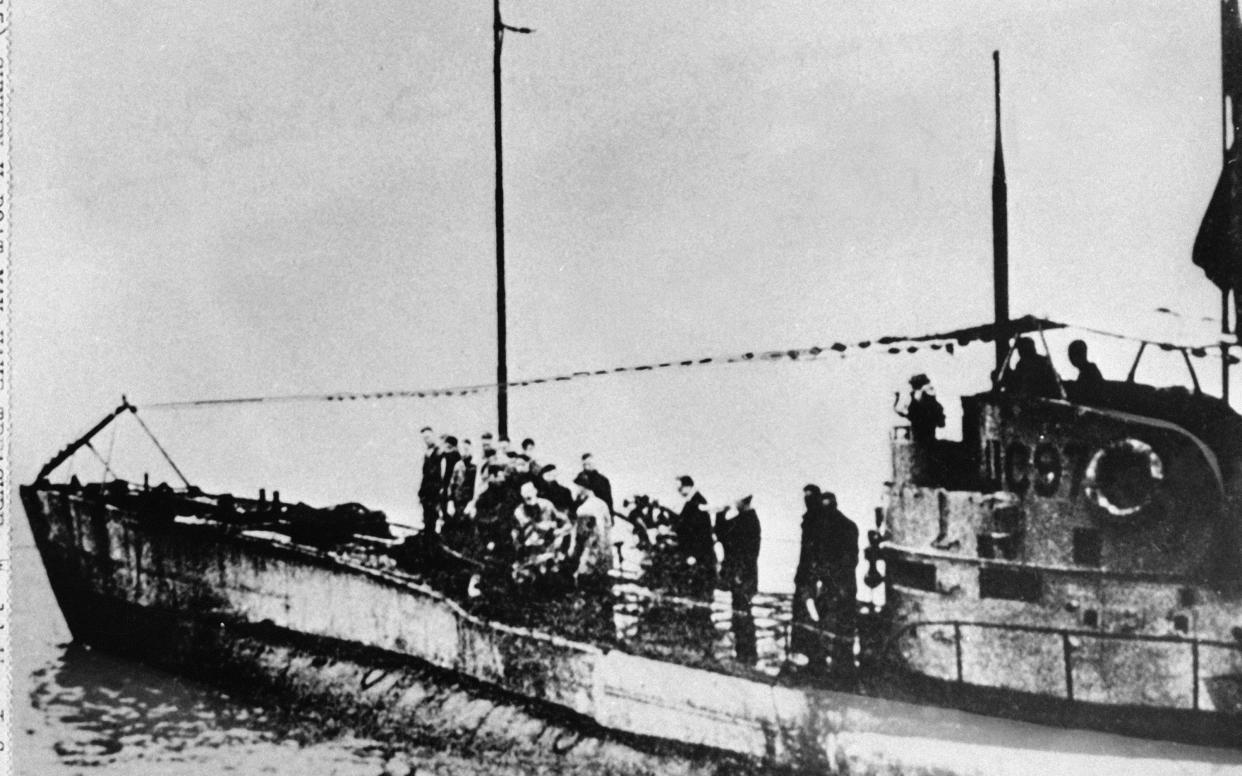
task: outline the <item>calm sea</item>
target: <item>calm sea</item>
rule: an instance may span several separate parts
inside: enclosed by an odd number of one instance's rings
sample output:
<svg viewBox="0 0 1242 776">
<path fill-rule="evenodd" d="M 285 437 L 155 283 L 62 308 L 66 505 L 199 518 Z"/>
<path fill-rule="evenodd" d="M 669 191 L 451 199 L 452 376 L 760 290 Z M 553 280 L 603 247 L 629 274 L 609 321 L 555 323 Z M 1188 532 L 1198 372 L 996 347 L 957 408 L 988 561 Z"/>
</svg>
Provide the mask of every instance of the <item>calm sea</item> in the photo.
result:
<svg viewBox="0 0 1242 776">
<path fill-rule="evenodd" d="M 16 774 L 168 774 L 237 773 L 374 775 L 382 773 L 393 752 L 378 742 L 346 737 L 320 741 L 313 730 L 275 705 L 234 697 L 225 691 L 75 645 L 61 616 L 22 514 L 15 514 L 13 558 L 13 728 Z M 482 772 L 471 763 L 463 762 L 460 773 Z M 412 753 L 425 759 L 436 753 Z"/>
<path fill-rule="evenodd" d="M 283 707 L 279 700 L 238 694 L 73 644 L 22 516 L 18 513 L 14 532 L 13 561 L 13 717 L 14 773 L 53 776 L 76 774 L 96 776 L 172 776 L 231 773 L 282 776 L 375 776 L 399 774 L 522 774 L 556 770 L 556 763 L 494 752 L 473 756 L 429 745 L 411 746 L 367 739 L 347 731 L 320 729 L 307 714 Z"/>
</svg>

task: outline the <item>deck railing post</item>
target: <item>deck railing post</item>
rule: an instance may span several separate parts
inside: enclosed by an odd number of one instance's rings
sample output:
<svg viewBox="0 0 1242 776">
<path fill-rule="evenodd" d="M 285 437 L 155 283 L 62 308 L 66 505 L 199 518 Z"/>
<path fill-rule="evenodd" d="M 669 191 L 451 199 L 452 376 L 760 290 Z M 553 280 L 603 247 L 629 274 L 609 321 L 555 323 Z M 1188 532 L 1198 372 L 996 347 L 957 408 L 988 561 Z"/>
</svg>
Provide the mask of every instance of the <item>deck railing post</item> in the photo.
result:
<svg viewBox="0 0 1242 776">
<path fill-rule="evenodd" d="M 1193 709 L 1197 711 L 1200 705 L 1199 694 L 1199 675 L 1200 667 L 1199 644 L 1198 639 L 1191 640 L 1192 658 L 1192 676 L 1193 680 L 1192 695 L 1192 701 Z"/>
<path fill-rule="evenodd" d="M 1073 647 L 1069 633 L 1061 630 L 1066 689 L 1066 699 L 1074 702 L 1073 666 L 1072 663 L 1072 653 Z"/>
<path fill-rule="evenodd" d="M 959 684 L 964 682 L 963 659 L 962 647 L 961 622 L 954 622 L 955 650 L 957 680 Z"/>
</svg>

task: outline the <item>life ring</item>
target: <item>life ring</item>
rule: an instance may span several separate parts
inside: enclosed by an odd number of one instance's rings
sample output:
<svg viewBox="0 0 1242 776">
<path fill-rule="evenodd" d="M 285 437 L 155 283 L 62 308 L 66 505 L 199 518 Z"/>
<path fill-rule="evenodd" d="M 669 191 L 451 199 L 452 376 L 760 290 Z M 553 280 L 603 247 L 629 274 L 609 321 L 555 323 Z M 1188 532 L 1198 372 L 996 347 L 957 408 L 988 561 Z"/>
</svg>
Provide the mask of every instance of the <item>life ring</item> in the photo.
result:
<svg viewBox="0 0 1242 776">
<path fill-rule="evenodd" d="M 1164 477 L 1162 461 L 1150 445 L 1133 438 L 1127 438 L 1111 443 L 1095 452 L 1087 466 L 1084 476 L 1084 493 L 1097 505 L 1113 516 L 1126 517 L 1135 515 L 1149 505 Z"/>
</svg>

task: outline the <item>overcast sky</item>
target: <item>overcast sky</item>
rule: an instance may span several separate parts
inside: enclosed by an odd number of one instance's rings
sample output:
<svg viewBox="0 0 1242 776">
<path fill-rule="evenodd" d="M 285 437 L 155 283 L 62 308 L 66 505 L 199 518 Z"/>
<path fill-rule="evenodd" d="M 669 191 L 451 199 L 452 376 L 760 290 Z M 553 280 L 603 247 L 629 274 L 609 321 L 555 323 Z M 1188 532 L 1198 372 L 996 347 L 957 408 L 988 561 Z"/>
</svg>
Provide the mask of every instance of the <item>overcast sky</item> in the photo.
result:
<svg viewBox="0 0 1242 776">
<path fill-rule="evenodd" d="M 1014 309 L 1107 328 L 1206 339 L 1214 324 L 1154 314 L 1163 305 L 1193 318 L 1218 314 L 1218 294 L 1190 262 L 1190 247 L 1220 166 L 1218 5 L 1214 2 L 826 2 L 822 0 L 584 3 L 567 0 L 505 0 L 506 21 L 537 33 L 506 38 L 504 66 L 511 374 L 518 377 L 684 356 L 797 345 L 981 323 L 991 316 L 992 55 L 1001 50 Z M 16 6 L 13 45 L 15 476 L 20 480 L 128 393 L 133 401 L 478 383 L 494 376 L 490 3 L 406 0 L 227 2 L 44 0 Z M 645 375 L 514 393 L 514 436 L 535 435 L 564 468 L 591 447 L 628 491 L 671 492 L 671 476 L 693 470 L 721 500 L 755 490 L 767 525 L 795 526 L 799 485 L 810 479 L 837 486 L 856 518 L 878 502 L 892 394 L 912 371 L 931 371 L 952 411 L 958 393 L 983 387 L 990 347 L 972 355 L 831 360 L 810 365 L 718 367 L 671 376 Z M 310 499 L 363 500 L 399 513 L 413 510 L 414 431 L 425 422 L 472 437 L 493 421 L 491 397 L 344 409 L 324 407 L 153 414 L 148 419 L 197 480 L 216 488 L 275 486 Z M 1097 352 L 1107 374 L 1122 377 L 1130 352 L 1103 343 Z"/>
</svg>

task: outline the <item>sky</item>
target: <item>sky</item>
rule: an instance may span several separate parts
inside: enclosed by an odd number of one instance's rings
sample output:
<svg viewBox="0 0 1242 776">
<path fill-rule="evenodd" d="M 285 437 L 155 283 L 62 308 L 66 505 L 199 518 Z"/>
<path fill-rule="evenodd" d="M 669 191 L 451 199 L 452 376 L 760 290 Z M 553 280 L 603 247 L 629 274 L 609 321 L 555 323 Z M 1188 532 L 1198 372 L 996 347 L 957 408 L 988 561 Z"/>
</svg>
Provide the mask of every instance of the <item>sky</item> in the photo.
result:
<svg viewBox="0 0 1242 776">
<path fill-rule="evenodd" d="M 1216 2 L 825 2 L 821 0 L 591 3 L 504 0 L 506 22 L 536 31 L 505 38 L 504 99 L 510 373 L 515 378 L 696 356 L 798 346 L 984 323 L 991 315 L 992 50 L 1001 51 L 1004 145 L 1009 187 L 1011 310 L 1146 336 L 1210 342 L 1220 296 L 1190 261 L 1190 248 L 1220 168 L 1219 14 Z M 13 476 L 19 482 L 127 395 L 137 405 L 178 399 L 427 387 L 491 381 L 495 370 L 491 3 L 429 0 L 219 2 L 44 0 L 13 9 Z M 674 476 L 693 473 L 712 502 L 752 493 L 765 527 L 765 585 L 785 587 L 796 545 L 800 485 L 814 481 L 839 492 L 844 510 L 865 525 L 887 477 L 892 396 L 915 371 L 932 374 L 954 425 L 959 396 L 985 387 L 990 345 L 955 354 L 853 355 L 805 363 L 707 367 L 514 390 L 510 426 L 572 475 L 580 452 L 592 450 L 620 493 L 672 497 Z M 212 491 L 274 489 L 314 504 L 359 501 L 414 520 L 419 427 L 428 425 L 469 438 L 494 424 L 494 398 L 486 397 L 140 413 L 190 479 Z M 122 477 L 167 476 L 132 422 L 101 441 Z M 1090 340 L 1106 377 L 1124 377 L 1133 344 Z M 1185 383 L 1184 367 L 1168 358 L 1145 365 L 1141 379 Z M 1070 334 L 1048 337 L 1060 367 Z M 1205 387 L 1219 386 L 1218 368 L 1199 362 Z M 97 476 L 99 465 L 84 457 L 74 471 Z"/>
</svg>

